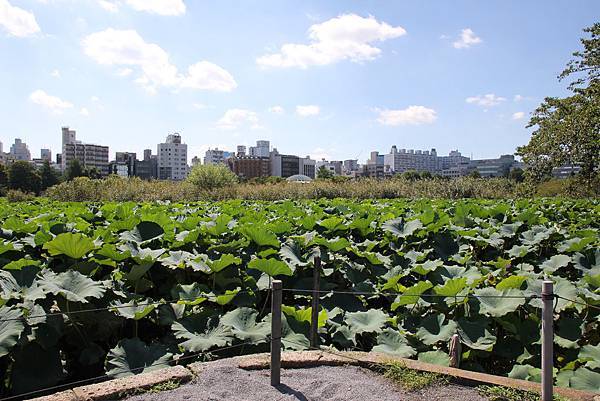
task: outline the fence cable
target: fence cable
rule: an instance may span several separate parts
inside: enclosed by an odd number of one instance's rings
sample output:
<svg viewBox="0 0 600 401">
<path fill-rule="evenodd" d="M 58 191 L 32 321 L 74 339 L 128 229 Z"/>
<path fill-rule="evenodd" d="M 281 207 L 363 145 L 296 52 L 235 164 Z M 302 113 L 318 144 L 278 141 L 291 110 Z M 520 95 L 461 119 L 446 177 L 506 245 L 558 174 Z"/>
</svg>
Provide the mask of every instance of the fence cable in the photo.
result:
<svg viewBox="0 0 600 401">
<path fill-rule="evenodd" d="M 121 309 L 134 308 L 142 306 L 165 305 L 175 305 L 180 303 L 178 302 L 194 302 L 201 298 L 204 298 L 204 295 L 189 299 L 184 298 L 177 300 L 167 301 L 163 300 L 151 302 L 147 302 L 130 305 L 125 304 L 109 306 L 110 307 L 84 309 L 65 312 L 52 312 L 42 315 L 21 316 L 14 318 L 8 318 L 0 319 L 0 322 L 17 321 L 26 321 L 30 319 L 36 319 L 56 316 L 80 314 L 91 312 L 111 311 Z M 244 290 L 230 295 L 237 296 L 238 294 L 249 293 L 254 293 L 253 291 Z M 227 294 L 223 294 L 219 295 L 212 295 L 216 297 L 221 296 L 227 296 Z"/>
<path fill-rule="evenodd" d="M 557 294 L 554 294 L 554 296 L 558 299 L 560 299 L 580 305 L 585 306 L 592 309 L 600 310 L 600 306 L 591 304 L 586 302 L 579 301 L 570 299 Z"/>
<path fill-rule="evenodd" d="M 307 293 L 330 294 L 362 295 L 393 296 L 403 298 L 470 298 L 479 299 L 490 298 L 523 299 L 530 300 L 540 298 L 540 295 L 535 294 L 527 295 L 476 295 L 472 294 L 462 295 L 450 295 L 452 296 L 435 294 L 407 294 L 391 292 L 381 292 L 375 291 L 371 292 L 363 291 L 346 291 L 324 290 L 301 289 L 287 288 L 282 288 L 282 291 L 291 292 Z"/>
</svg>

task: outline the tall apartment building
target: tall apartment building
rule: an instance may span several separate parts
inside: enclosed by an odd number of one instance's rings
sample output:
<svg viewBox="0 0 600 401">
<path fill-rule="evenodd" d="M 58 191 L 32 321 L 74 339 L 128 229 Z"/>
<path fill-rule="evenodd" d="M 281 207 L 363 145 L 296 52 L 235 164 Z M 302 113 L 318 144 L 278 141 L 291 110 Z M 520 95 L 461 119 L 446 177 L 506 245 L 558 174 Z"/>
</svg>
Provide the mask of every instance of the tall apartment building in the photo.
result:
<svg viewBox="0 0 600 401">
<path fill-rule="evenodd" d="M 217 148 L 213 149 L 210 149 L 205 152 L 204 161 L 204 165 L 215 164 L 220 164 L 218 163 L 224 164 L 227 158 L 231 157 L 232 153 L 227 151 L 220 150 Z"/>
<path fill-rule="evenodd" d="M 15 160 L 19 160 L 30 161 L 31 159 L 31 154 L 26 143 L 22 142 L 22 140 L 16 137 L 13 145 L 11 145 L 10 152 L 10 157 Z"/>
<path fill-rule="evenodd" d="M 40 157 L 42 160 L 46 160 L 50 162 L 52 161 L 52 157 L 51 150 L 49 149 L 41 149 L 40 152 Z"/>
<path fill-rule="evenodd" d="M 62 141 L 61 170 L 64 171 L 71 161 L 77 159 L 84 168 L 95 169 L 103 176 L 109 175 L 109 147 L 100 145 L 83 143 L 76 140 L 76 131 L 68 128 L 70 127 L 62 127 Z"/>
<path fill-rule="evenodd" d="M 490 159 L 470 160 L 469 171 L 478 171 L 481 177 L 498 177 L 507 176 L 512 169 L 516 167 L 518 163 L 515 159 L 514 155 L 502 155 L 498 158 Z"/>
<path fill-rule="evenodd" d="M 438 173 L 439 169 L 438 156 L 435 148 L 430 151 L 423 150 L 401 149 L 399 151 L 395 145 L 393 145 L 389 154 L 384 155 L 384 165 L 394 173 L 401 173 L 407 171 L 427 171 L 433 174 Z"/>
<path fill-rule="evenodd" d="M 300 158 L 299 161 L 300 164 L 299 169 L 299 174 L 307 176 L 312 179 L 316 178 L 316 161 L 312 159 L 308 156 L 304 157 L 306 158 Z"/>
<path fill-rule="evenodd" d="M 271 161 L 269 157 L 263 157 L 247 156 L 237 156 L 227 159 L 227 163 L 232 172 L 234 172 L 239 177 L 248 179 L 262 177 L 267 177 L 271 175 Z"/>
<path fill-rule="evenodd" d="M 249 150 L 248 154 L 249 156 L 260 157 L 270 157 L 270 142 L 265 140 L 259 140 L 256 142 L 256 146 L 250 147 Z"/>
<path fill-rule="evenodd" d="M 152 155 L 151 149 L 144 149 L 144 156 L 143 160 L 135 160 L 134 176 L 142 178 L 147 180 L 154 179 L 158 178 L 157 165 L 157 155 Z"/>
<path fill-rule="evenodd" d="M 343 161 L 342 170 L 343 174 L 348 175 L 350 175 L 355 172 L 359 170 L 359 166 L 358 161 L 357 159 L 349 159 Z"/>
<path fill-rule="evenodd" d="M 124 152 L 116 152 L 115 160 L 109 163 L 109 170 L 110 174 L 114 174 L 118 175 L 122 177 L 130 177 L 135 175 L 136 153 Z"/>
<path fill-rule="evenodd" d="M 182 180 L 186 178 L 188 173 L 187 156 L 187 145 L 182 143 L 180 133 L 175 133 L 167 136 L 165 143 L 161 143 L 157 145 L 158 165 L 158 178 L 164 180 Z"/>
</svg>

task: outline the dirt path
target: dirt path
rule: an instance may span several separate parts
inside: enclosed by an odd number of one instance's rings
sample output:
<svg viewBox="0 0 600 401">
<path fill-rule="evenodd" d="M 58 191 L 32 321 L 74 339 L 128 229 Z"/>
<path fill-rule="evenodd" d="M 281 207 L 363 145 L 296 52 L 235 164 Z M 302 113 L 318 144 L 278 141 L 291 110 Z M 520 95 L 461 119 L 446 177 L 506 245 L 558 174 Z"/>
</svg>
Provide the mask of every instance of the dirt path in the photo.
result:
<svg viewBox="0 0 600 401">
<path fill-rule="evenodd" d="M 458 400 L 465 401 L 488 401 L 479 395 L 474 388 L 455 385 L 438 386 L 414 392 L 406 392 L 378 374 L 365 369 L 350 366 L 342 367 L 323 366 L 314 368 L 282 370 L 281 380 L 282 384 L 279 388 L 271 388 L 268 370 L 248 371 L 238 368 L 236 363 L 226 360 L 222 360 L 206 364 L 206 368 L 195 380 L 172 391 L 149 394 L 144 394 L 129 398 L 128 401 L 182 401 L 186 400 L 203 401 L 245 401 L 274 400 L 326 401 L 334 400 L 343 401 L 379 401 L 383 400 L 426 401 Z"/>
</svg>

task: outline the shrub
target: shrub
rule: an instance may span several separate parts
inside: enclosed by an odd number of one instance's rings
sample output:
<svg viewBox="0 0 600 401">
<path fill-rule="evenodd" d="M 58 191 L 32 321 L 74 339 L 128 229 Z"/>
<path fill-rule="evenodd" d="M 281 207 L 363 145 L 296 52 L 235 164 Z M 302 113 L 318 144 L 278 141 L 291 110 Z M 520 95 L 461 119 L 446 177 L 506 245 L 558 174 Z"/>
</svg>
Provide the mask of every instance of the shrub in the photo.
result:
<svg viewBox="0 0 600 401">
<path fill-rule="evenodd" d="M 187 181 L 202 190 L 212 190 L 218 188 L 228 187 L 238 183 L 238 178 L 228 167 L 222 164 L 210 164 L 208 165 L 198 165 L 193 167 L 187 179 Z"/>
<path fill-rule="evenodd" d="M 6 197 L 9 202 L 23 202 L 32 200 L 35 198 L 35 194 L 23 192 L 19 190 L 14 190 L 12 189 L 7 191 L 6 196 Z"/>
</svg>

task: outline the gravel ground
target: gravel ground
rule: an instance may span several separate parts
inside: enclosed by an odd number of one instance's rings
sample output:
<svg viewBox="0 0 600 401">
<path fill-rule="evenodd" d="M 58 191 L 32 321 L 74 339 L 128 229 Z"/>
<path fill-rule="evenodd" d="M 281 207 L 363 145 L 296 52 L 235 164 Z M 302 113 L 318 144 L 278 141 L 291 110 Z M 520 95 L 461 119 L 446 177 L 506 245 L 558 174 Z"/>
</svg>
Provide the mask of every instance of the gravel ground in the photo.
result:
<svg viewBox="0 0 600 401">
<path fill-rule="evenodd" d="M 174 390 L 159 393 L 143 394 L 129 398 L 128 401 L 182 401 L 186 400 L 203 401 L 234 401 L 282 400 L 319 401 L 323 400 L 350 401 L 379 401 L 383 400 L 426 401 L 456 400 L 467 401 L 488 401 L 479 395 L 474 388 L 456 385 L 437 386 L 414 392 L 404 391 L 385 378 L 368 370 L 352 366 L 340 367 L 323 366 L 314 368 L 282 370 L 281 379 L 282 384 L 278 388 L 270 387 L 269 370 L 248 371 L 239 369 L 236 364 L 226 359 L 209 363 L 199 376 L 193 381 Z"/>
</svg>

